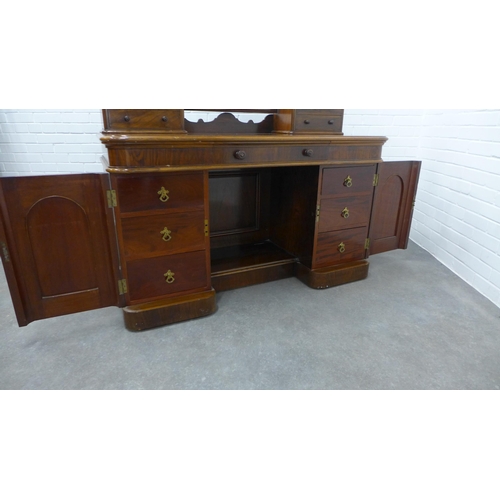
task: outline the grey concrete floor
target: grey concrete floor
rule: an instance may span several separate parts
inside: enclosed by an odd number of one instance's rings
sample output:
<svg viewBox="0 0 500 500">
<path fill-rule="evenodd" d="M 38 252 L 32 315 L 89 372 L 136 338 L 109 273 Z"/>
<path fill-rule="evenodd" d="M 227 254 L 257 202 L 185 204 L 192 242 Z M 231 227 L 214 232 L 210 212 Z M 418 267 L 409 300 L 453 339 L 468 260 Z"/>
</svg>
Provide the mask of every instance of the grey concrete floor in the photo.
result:
<svg viewBox="0 0 500 500">
<path fill-rule="evenodd" d="M 294 278 L 218 294 L 218 312 L 210 317 L 139 333 L 125 331 L 119 308 L 109 308 L 35 322 L 21 329 L 17 325 L 3 270 L 0 274 L 0 389 L 500 389 L 500 310 L 412 242 L 408 251 L 396 251 L 371 257 L 369 276 L 366 280 L 323 291 L 311 290 Z"/>
</svg>

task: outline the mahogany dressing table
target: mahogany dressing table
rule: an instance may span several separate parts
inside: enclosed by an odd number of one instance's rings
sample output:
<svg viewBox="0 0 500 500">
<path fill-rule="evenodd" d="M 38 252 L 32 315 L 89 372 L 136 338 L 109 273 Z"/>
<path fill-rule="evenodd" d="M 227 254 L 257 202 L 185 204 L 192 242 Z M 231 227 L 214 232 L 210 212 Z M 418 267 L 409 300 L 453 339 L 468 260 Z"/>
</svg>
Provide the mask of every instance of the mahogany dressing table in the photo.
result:
<svg viewBox="0 0 500 500">
<path fill-rule="evenodd" d="M 0 178 L 0 237 L 1 255 L 19 326 L 36 320 L 110 306 L 123 307 L 126 328 L 138 331 L 204 316 L 216 312 L 215 292 L 296 276 L 309 287 L 323 289 L 367 278 L 370 255 L 407 246 L 421 162 L 383 162 L 381 156 L 386 137 L 347 137 L 342 134 L 343 110 L 256 110 L 267 117 L 258 123 L 238 121 L 232 112 L 251 110 L 227 110 L 212 122 L 192 122 L 184 118 L 184 110 L 103 110 L 104 129 L 101 139 L 108 149 L 107 173 L 27 177 Z"/>
</svg>

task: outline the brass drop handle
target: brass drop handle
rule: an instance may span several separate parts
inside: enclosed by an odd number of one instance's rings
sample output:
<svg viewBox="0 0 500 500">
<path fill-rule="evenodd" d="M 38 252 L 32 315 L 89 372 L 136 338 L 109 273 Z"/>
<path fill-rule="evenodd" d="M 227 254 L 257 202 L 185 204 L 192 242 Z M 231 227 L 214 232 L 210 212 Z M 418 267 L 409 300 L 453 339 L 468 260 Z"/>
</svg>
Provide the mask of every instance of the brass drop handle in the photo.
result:
<svg viewBox="0 0 500 500">
<path fill-rule="evenodd" d="M 162 236 L 163 241 L 167 242 L 171 240 L 172 239 L 171 232 L 166 226 L 160 233 Z"/>
<path fill-rule="evenodd" d="M 338 245 L 338 249 L 341 254 L 345 252 L 346 248 L 344 243 L 342 242 Z"/>
<path fill-rule="evenodd" d="M 162 186 L 160 191 L 158 191 L 158 195 L 160 195 L 159 200 L 164 203 L 168 201 L 169 199 L 169 195 L 168 197 L 169 191 L 167 190 Z"/>
<path fill-rule="evenodd" d="M 171 284 L 174 283 L 175 279 L 174 277 L 175 273 L 174 273 L 170 270 L 168 270 L 168 272 L 164 274 L 165 280 L 167 284 Z"/>
<path fill-rule="evenodd" d="M 349 217 L 350 214 L 348 209 L 349 208 L 345 207 L 342 212 L 341 214 L 344 219 L 350 218 Z"/>
<path fill-rule="evenodd" d="M 348 188 L 352 187 L 353 183 L 352 180 L 353 179 L 349 176 L 348 175 L 344 181 L 343 185 Z"/>
</svg>

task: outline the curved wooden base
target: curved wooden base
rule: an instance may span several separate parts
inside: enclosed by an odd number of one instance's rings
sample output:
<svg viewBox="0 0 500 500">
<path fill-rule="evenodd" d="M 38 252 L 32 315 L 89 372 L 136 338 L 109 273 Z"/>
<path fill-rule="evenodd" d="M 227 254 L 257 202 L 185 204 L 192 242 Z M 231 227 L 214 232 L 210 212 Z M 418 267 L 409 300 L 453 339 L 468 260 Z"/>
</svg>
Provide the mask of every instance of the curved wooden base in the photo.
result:
<svg viewBox="0 0 500 500">
<path fill-rule="evenodd" d="M 301 264 L 297 264 L 297 277 L 308 286 L 315 289 L 324 289 L 352 282 L 364 279 L 368 276 L 368 270 L 369 264 L 367 260 L 362 260 L 315 270 L 314 271 Z"/>
<path fill-rule="evenodd" d="M 169 299 L 165 299 L 143 304 L 125 307 L 123 310 L 125 323 L 126 328 L 131 331 L 140 331 L 167 325 L 201 317 L 210 315 L 217 310 L 215 289 L 210 291 L 203 292 Z"/>
</svg>

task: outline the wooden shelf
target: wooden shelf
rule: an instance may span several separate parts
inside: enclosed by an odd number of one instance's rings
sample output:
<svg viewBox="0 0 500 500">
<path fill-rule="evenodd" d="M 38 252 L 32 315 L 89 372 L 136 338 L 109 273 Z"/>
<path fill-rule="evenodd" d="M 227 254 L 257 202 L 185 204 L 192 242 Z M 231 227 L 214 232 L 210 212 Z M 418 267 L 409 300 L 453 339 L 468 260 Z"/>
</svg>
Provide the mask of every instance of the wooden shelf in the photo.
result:
<svg viewBox="0 0 500 500">
<path fill-rule="evenodd" d="M 295 266 L 298 261 L 296 257 L 282 250 L 267 240 L 259 244 L 212 249 L 211 254 L 212 284 L 216 291 L 221 291 L 233 289 L 295 276 Z"/>
</svg>

